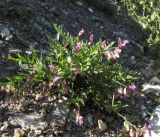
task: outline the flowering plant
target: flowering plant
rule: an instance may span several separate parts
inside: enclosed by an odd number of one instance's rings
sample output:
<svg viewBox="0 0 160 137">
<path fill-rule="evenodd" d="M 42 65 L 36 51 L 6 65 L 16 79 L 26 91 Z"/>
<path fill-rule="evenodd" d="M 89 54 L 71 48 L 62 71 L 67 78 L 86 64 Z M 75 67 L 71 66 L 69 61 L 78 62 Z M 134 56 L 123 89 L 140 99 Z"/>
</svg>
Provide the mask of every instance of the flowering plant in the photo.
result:
<svg viewBox="0 0 160 137">
<path fill-rule="evenodd" d="M 69 100 L 69 104 L 74 104 L 80 108 L 81 105 L 86 105 L 89 101 L 94 105 L 107 110 L 109 109 L 114 112 L 119 113 L 121 109 L 124 109 L 126 105 L 115 105 L 119 100 L 118 96 L 114 96 L 114 102 L 112 96 L 116 93 L 114 92 L 118 87 L 119 89 L 118 91 L 121 96 L 127 96 L 127 91 L 122 89 L 131 83 L 128 89 L 135 91 L 136 89 L 135 85 L 132 83 L 136 78 L 133 73 L 129 72 L 125 70 L 117 63 L 113 63 L 113 60 L 117 60 L 120 56 L 121 52 L 128 42 L 127 40 L 118 39 L 118 42 L 113 42 L 109 43 L 100 39 L 98 42 L 94 43 L 94 35 L 91 35 L 87 41 L 80 39 L 84 32 L 83 28 L 76 37 L 72 36 L 68 33 L 64 32 L 60 26 L 54 25 L 57 32 L 57 36 L 53 39 L 49 38 L 50 45 L 48 55 L 39 55 L 32 49 L 30 55 L 23 56 L 19 53 L 13 56 L 9 55 L 9 59 L 19 62 L 20 69 L 18 74 L 9 79 L 9 83 L 14 89 L 19 97 L 21 95 L 21 91 L 23 91 L 24 95 L 28 92 L 53 92 L 58 91 L 58 94 L 67 95 Z M 83 122 L 83 118 L 80 114 L 79 109 L 76 117 L 76 123 L 82 126 Z"/>
</svg>

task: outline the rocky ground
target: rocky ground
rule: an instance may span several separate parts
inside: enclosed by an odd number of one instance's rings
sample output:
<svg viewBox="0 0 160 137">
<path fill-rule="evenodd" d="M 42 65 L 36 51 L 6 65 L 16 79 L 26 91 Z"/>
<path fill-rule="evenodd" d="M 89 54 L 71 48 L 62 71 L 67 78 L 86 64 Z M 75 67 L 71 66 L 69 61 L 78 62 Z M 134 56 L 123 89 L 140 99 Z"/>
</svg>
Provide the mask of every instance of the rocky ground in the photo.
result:
<svg viewBox="0 0 160 137">
<path fill-rule="evenodd" d="M 143 35 L 140 35 L 142 31 L 132 18 L 127 16 L 127 13 L 118 12 L 117 14 L 111 15 L 106 12 L 100 11 L 85 1 L 78 1 L 72 2 L 60 0 L 36 0 L 11 0 L 6 7 L 6 2 L 0 1 L 0 7 L 3 7 L 0 11 L 0 81 L 4 80 L 6 76 L 16 72 L 17 68 L 16 64 L 7 61 L 6 57 L 7 53 L 20 51 L 21 52 L 27 52 L 32 47 L 38 50 L 37 51 L 46 54 L 48 45 L 48 36 L 54 37 L 55 31 L 53 27 L 53 23 L 56 23 L 62 26 L 64 30 L 74 35 L 76 35 L 82 27 L 85 31 L 84 39 L 87 39 L 90 34 L 94 34 L 94 40 L 97 41 L 100 37 L 109 41 L 111 40 L 115 40 L 119 37 L 129 40 L 129 44 L 124 48 L 121 59 L 118 61 L 128 69 L 136 71 L 141 78 L 139 82 L 140 96 L 137 100 L 141 100 L 137 104 L 140 106 L 142 111 L 148 112 L 152 112 L 155 107 L 160 103 L 160 81 L 158 77 L 160 77 L 160 70 L 157 66 L 157 62 L 147 55 L 146 57 L 144 49 L 139 43 L 144 39 Z M 62 136 L 71 137 L 80 136 L 78 137 L 87 136 L 109 136 L 127 137 L 128 133 L 119 124 L 117 129 L 117 119 L 113 117 L 105 115 L 107 125 L 105 132 L 99 132 L 98 125 L 94 123 L 96 119 L 100 119 L 100 115 L 104 115 L 102 112 L 97 112 L 101 114 L 96 114 L 96 110 L 92 109 L 85 113 L 85 123 L 82 127 L 75 124 L 75 116 L 74 112 L 68 109 L 65 104 L 67 99 L 63 97 L 59 98 L 56 96 L 46 97 L 41 100 L 40 101 L 38 95 L 34 95 L 22 100 L 21 102 L 16 101 L 10 97 L 11 95 L 4 93 L 2 88 L 0 91 L 0 136 L 5 137 L 9 137 L 13 136 L 16 137 L 26 136 L 31 137 L 39 136 L 41 137 L 45 136 L 49 137 L 56 136 Z M 155 125 L 154 117 L 151 122 Z M 108 125 L 113 122 L 113 127 Z M 156 112 L 160 110 L 157 106 Z M 155 133 L 160 133 L 158 129 Z M 153 133 L 154 130 L 150 129 Z"/>
</svg>

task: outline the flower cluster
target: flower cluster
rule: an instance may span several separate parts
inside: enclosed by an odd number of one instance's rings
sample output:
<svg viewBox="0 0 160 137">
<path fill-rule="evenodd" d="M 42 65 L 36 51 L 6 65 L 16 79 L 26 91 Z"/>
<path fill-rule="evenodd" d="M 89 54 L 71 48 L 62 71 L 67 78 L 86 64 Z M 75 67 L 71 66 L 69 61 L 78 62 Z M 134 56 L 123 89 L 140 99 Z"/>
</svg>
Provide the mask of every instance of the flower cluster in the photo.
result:
<svg viewBox="0 0 160 137">
<path fill-rule="evenodd" d="M 129 43 L 128 40 L 123 40 L 120 38 L 118 38 L 118 47 L 113 47 L 115 48 L 110 49 L 107 51 L 103 51 L 103 55 L 104 53 L 108 59 L 118 59 L 120 57 L 120 53 L 122 52 L 121 48 L 125 46 L 126 46 L 127 43 Z M 101 48 L 104 49 L 107 47 L 106 41 L 103 41 L 101 45 Z"/>
<path fill-rule="evenodd" d="M 121 99 L 123 99 L 130 96 L 130 94 L 133 94 L 127 90 L 135 91 L 137 87 L 136 86 L 134 83 L 132 83 L 126 88 L 127 87 L 123 88 L 121 87 L 117 89 L 117 96 Z"/>
<path fill-rule="evenodd" d="M 106 52 L 106 56 L 110 59 L 116 59 L 120 57 L 121 49 L 120 48 L 116 48 L 112 51 L 110 51 Z"/>
</svg>

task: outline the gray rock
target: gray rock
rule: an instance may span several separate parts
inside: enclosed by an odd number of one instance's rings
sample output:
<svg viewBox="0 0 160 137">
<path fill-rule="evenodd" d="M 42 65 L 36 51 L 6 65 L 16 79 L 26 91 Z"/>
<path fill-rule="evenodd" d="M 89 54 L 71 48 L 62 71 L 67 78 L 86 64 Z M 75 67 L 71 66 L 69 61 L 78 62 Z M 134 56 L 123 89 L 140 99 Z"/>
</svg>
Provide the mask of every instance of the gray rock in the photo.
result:
<svg viewBox="0 0 160 137">
<path fill-rule="evenodd" d="M 67 102 L 65 98 L 62 99 L 55 102 L 54 106 L 57 106 L 50 112 L 52 113 L 48 114 L 46 118 L 48 119 L 46 120 L 51 122 L 49 123 L 53 123 L 54 122 L 61 125 L 65 124 L 65 121 L 68 115 L 69 111 L 69 110 L 66 105 L 66 101 Z"/>
<path fill-rule="evenodd" d="M 92 8 L 88 8 L 88 10 L 92 13 L 93 13 L 93 9 Z"/>
<path fill-rule="evenodd" d="M 6 37 L 10 36 L 10 30 L 7 28 L 3 28 L 0 34 L 2 38 L 6 38 Z"/>
<path fill-rule="evenodd" d="M 153 112 L 149 123 L 150 123 L 151 128 L 147 130 L 146 131 L 144 135 L 144 137 L 160 137 L 160 105 L 158 106 L 157 106 Z"/>
<path fill-rule="evenodd" d="M 46 129 L 48 125 L 47 122 L 43 121 L 42 120 L 41 118 L 43 117 L 39 114 L 35 112 L 30 114 L 25 114 L 21 113 L 21 116 L 13 116 L 9 117 L 10 124 L 16 126 L 20 126 L 25 129 L 28 129 L 35 130 L 39 128 L 45 129 L 45 127 Z"/>
<path fill-rule="evenodd" d="M 9 125 L 7 121 L 6 120 L 3 124 L 4 125 L 0 128 L 0 132 L 1 130 L 2 132 L 7 131 Z"/>
<path fill-rule="evenodd" d="M 40 130 L 35 130 L 35 134 L 38 135 L 39 135 L 43 132 Z"/>
<path fill-rule="evenodd" d="M 93 125 L 93 116 L 89 113 L 87 117 L 87 119 L 90 125 Z"/>
<path fill-rule="evenodd" d="M 150 83 L 160 84 L 160 79 L 158 77 L 154 76 L 150 81 Z"/>
<path fill-rule="evenodd" d="M 28 137 L 36 137 L 35 133 L 32 131 L 31 130 L 28 134 Z"/>
<path fill-rule="evenodd" d="M 126 39 L 128 39 L 128 35 L 125 33 L 121 31 L 115 32 L 114 30 L 113 34 L 118 37 L 122 37 Z"/>
<path fill-rule="evenodd" d="M 4 42 L 0 40 L 0 44 L 1 46 Z"/>
<path fill-rule="evenodd" d="M 10 53 L 22 52 L 23 51 L 19 49 L 15 49 L 13 50 L 9 50 L 9 54 Z"/>
<path fill-rule="evenodd" d="M 160 85 L 155 85 L 147 84 L 143 84 L 142 87 L 143 89 L 141 90 L 147 93 L 151 93 L 156 95 L 160 95 Z"/>
<path fill-rule="evenodd" d="M 18 128 L 17 127 L 14 131 L 14 133 L 13 137 L 24 137 L 25 133 L 22 129 Z"/>
<path fill-rule="evenodd" d="M 52 135 L 48 135 L 48 137 L 55 137 Z"/>
<path fill-rule="evenodd" d="M 3 124 L 2 121 L 1 123 L 0 121 L 0 128 Z"/>
<path fill-rule="evenodd" d="M 98 127 L 100 130 L 101 131 L 105 131 L 107 128 L 106 122 L 105 124 L 102 120 L 99 119 L 98 122 Z"/>
<path fill-rule="evenodd" d="M 13 35 L 10 35 L 6 37 L 5 40 L 7 41 L 13 38 Z"/>
<path fill-rule="evenodd" d="M 136 61 L 135 56 L 131 56 L 129 59 L 130 63 L 133 65 L 137 64 L 136 63 Z"/>
<path fill-rule="evenodd" d="M 79 6 L 83 6 L 83 3 L 80 1 L 75 1 L 75 4 Z"/>
<path fill-rule="evenodd" d="M 0 136 L 3 137 L 11 137 L 8 133 L 4 133 Z"/>
<path fill-rule="evenodd" d="M 147 110 L 146 106 L 142 105 L 141 106 L 141 110 L 143 111 Z"/>
<path fill-rule="evenodd" d="M 5 1 L 7 0 L 1 0 L 0 3 L 0 7 L 4 7 L 5 5 Z"/>
<path fill-rule="evenodd" d="M 150 77 L 149 73 L 146 69 L 142 68 L 140 68 L 141 73 L 143 74 L 145 78 L 149 78 Z"/>
</svg>

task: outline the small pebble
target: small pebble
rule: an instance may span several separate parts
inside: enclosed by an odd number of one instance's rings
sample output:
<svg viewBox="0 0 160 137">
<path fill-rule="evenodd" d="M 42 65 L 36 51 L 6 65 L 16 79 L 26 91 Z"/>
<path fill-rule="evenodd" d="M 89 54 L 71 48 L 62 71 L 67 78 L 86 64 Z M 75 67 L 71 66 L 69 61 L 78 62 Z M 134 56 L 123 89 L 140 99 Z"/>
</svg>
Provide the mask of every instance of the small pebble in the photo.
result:
<svg viewBox="0 0 160 137">
<path fill-rule="evenodd" d="M 93 12 L 92 8 L 88 8 L 88 9 L 92 14 Z"/>
<path fill-rule="evenodd" d="M 40 130 L 35 130 L 35 134 L 38 135 L 39 135 L 43 132 Z"/>
</svg>

